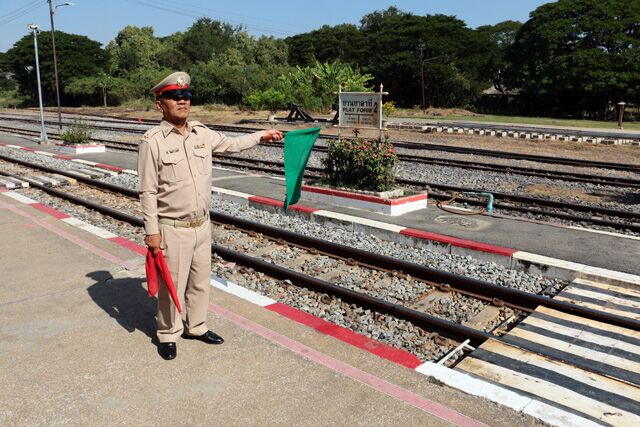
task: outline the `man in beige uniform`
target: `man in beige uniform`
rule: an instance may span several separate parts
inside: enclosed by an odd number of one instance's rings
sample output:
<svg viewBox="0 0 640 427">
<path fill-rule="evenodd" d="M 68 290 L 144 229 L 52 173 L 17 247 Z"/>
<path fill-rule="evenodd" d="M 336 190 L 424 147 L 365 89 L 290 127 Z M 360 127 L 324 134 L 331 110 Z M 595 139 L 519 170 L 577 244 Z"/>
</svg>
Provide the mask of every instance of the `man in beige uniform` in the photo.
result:
<svg viewBox="0 0 640 427">
<path fill-rule="evenodd" d="M 262 141 L 274 141 L 283 139 L 283 133 L 273 129 L 233 138 L 229 138 L 218 132 L 213 131 L 197 121 L 187 121 L 190 108 L 189 75 L 181 71 L 170 75 L 151 90 L 156 96 L 156 108 L 163 112 L 163 122 L 145 133 L 139 146 L 138 165 L 140 198 L 144 220 L 145 242 L 154 253 L 161 247 L 186 316 L 184 332 L 183 322 L 164 284 L 159 285 L 157 316 L 158 353 L 167 361 L 176 357 L 176 340 L 181 335 L 185 338 L 196 339 L 211 344 L 221 344 L 224 340 L 206 327 L 206 323 L 210 284 L 211 264 L 211 234 L 208 214 L 211 198 L 212 152 L 236 152 L 250 148 Z"/>
</svg>

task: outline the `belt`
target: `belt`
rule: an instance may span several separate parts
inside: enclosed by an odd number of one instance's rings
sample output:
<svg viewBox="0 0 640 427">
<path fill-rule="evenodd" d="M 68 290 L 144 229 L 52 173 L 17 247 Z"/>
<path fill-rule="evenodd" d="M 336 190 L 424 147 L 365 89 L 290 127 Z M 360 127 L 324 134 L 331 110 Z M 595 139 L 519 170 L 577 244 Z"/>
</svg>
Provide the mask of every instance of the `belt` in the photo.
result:
<svg viewBox="0 0 640 427">
<path fill-rule="evenodd" d="M 196 228 L 202 225 L 209 219 L 208 215 L 199 218 L 195 218 L 187 220 L 179 220 L 167 218 L 159 218 L 159 223 L 176 227 L 191 228 Z"/>
</svg>

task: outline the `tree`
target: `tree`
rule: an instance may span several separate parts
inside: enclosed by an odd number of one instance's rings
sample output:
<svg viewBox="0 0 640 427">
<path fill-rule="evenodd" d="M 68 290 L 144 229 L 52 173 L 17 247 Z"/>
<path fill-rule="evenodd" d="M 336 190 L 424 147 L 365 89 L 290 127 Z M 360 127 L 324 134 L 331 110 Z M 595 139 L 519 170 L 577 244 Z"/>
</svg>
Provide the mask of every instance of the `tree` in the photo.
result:
<svg viewBox="0 0 640 427">
<path fill-rule="evenodd" d="M 66 94 L 75 95 L 82 95 L 90 97 L 98 95 L 102 101 L 103 107 L 107 107 L 109 102 L 109 95 L 112 89 L 126 84 L 123 78 L 114 77 L 102 71 L 99 75 L 93 76 L 82 77 L 74 79 L 66 86 L 65 91 Z"/>
<path fill-rule="evenodd" d="M 108 44 L 106 48 L 110 55 L 111 65 L 111 70 L 115 75 L 124 76 L 131 72 L 140 68 L 159 67 L 157 57 L 161 48 L 161 42 L 155 37 L 153 27 L 143 27 L 127 26 L 118 33 L 115 39 Z"/>
<path fill-rule="evenodd" d="M 640 2 L 624 0 L 560 0 L 537 8 L 518 32 L 515 40 L 507 55 L 509 61 L 508 82 L 510 87 L 520 89 L 521 100 L 529 113 L 582 117 L 588 115 L 604 118 L 618 101 L 640 102 L 640 33 L 638 25 L 640 21 Z"/>
<path fill-rule="evenodd" d="M 83 36 L 56 31 L 56 46 L 60 87 L 62 92 L 71 80 L 84 76 L 96 76 L 106 67 L 107 59 L 107 54 L 101 47 L 100 43 Z M 37 86 L 35 72 L 35 62 L 33 40 L 33 36 L 29 34 L 20 39 L 6 54 L 10 69 L 19 85 L 20 93 L 31 98 L 32 101 L 37 99 Z M 51 39 L 50 32 L 42 31 L 38 37 L 39 59 L 41 68 L 42 88 L 44 98 L 49 102 L 55 100 L 55 85 Z M 66 99 L 67 103 L 74 101 Z"/>
<path fill-rule="evenodd" d="M 232 45 L 233 36 L 240 30 L 226 23 L 212 20 L 209 18 L 200 18 L 184 33 L 180 42 L 180 48 L 187 56 L 192 63 L 203 62 L 208 62 L 214 55 L 223 51 Z"/>
<path fill-rule="evenodd" d="M 347 63 L 355 65 L 360 63 L 363 58 L 363 50 L 365 46 L 365 40 L 363 36 L 356 26 L 351 24 L 343 24 L 332 27 L 324 24 L 320 29 L 307 33 L 301 34 L 284 39 L 289 49 L 289 62 L 291 65 L 308 66 L 313 66 L 316 61 L 323 62 L 329 62 L 337 60 L 343 63 Z"/>
<path fill-rule="evenodd" d="M 495 25 L 482 26 L 477 28 L 480 37 L 486 37 L 490 43 L 488 43 L 489 48 L 487 66 L 486 72 L 492 76 L 492 82 L 495 88 L 504 95 L 506 91 L 505 73 L 507 66 L 507 62 L 505 57 L 507 50 L 514 44 L 517 33 L 522 26 L 522 23 L 517 21 L 504 21 Z"/>
</svg>

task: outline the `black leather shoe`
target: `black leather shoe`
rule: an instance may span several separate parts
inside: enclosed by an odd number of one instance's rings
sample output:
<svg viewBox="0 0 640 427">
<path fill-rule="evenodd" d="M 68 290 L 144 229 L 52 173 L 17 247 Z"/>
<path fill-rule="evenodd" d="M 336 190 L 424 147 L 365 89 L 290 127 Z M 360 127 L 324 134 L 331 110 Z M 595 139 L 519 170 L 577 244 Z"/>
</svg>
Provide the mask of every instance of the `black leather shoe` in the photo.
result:
<svg viewBox="0 0 640 427">
<path fill-rule="evenodd" d="M 165 360 L 171 360 L 176 358 L 177 351 L 176 344 L 177 343 L 171 342 L 167 342 L 169 343 L 160 343 L 158 346 L 158 352 L 161 357 Z"/>
<path fill-rule="evenodd" d="M 182 338 L 189 339 L 194 339 L 209 344 L 222 344 L 224 341 L 222 337 L 211 331 L 208 331 L 204 334 L 199 336 L 195 336 L 184 334 Z"/>
</svg>

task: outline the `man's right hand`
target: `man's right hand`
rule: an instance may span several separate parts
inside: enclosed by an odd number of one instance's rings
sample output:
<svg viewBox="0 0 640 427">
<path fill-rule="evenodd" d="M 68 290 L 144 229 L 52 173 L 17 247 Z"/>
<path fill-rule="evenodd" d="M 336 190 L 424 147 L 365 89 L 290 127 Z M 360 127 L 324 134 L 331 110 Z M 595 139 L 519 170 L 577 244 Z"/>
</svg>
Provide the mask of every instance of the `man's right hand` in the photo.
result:
<svg viewBox="0 0 640 427">
<path fill-rule="evenodd" d="M 146 235 L 144 239 L 144 243 L 151 249 L 153 254 L 156 255 L 159 249 L 160 249 L 161 241 L 161 234 L 157 233 L 159 234 Z"/>
</svg>

